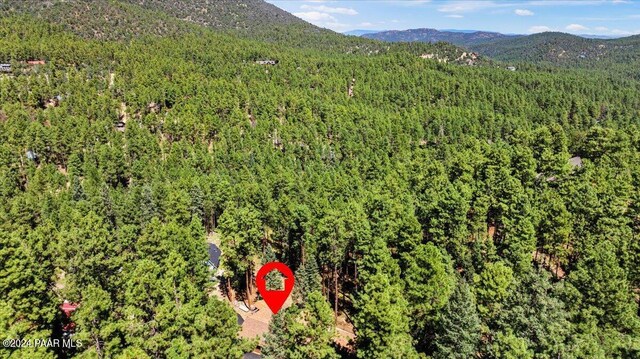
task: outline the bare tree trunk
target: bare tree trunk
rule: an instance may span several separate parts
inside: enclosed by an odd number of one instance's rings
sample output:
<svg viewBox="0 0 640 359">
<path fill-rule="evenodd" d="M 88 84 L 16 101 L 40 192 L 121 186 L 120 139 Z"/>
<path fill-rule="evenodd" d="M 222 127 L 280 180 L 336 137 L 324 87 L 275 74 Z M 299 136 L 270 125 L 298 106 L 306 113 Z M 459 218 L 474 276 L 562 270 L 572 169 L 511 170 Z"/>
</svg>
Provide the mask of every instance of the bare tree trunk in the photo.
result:
<svg viewBox="0 0 640 359">
<path fill-rule="evenodd" d="M 102 348 L 100 344 L 100 339 L 98 335 L 93 335 L 93 338 L 95 342 L 96 350 L 97 354 L 99 359 L 102 359 L 104 356 Z"/>
<path fill-rule="evenodd" d="M 248 268 L 245 274 L 246 282 L 246 295 L 247 297 L 248 307 L 251 311 L 252 308 L 251 289 L 251 279 L 250 281 L 251 274 L 251 270 L 252 269 Z"/>
<path fill-rule="evenodd" d="M 356 294 L 358 291 L 358 276 L 357 267 L 357 263 L 354 262 L 354 274 L 355 290 Z"/>
<path fill-rule="evenodd" d="M 326 268 L 324 266 L 321 275 L 321 287 L 323 296 L 326 296 L 328 301 L 329 300 L 329 296 L 328 292 L 326 288 L 327 288 Z"/>
<path fill-rule="evenodd" d="M 178 296 L 176 284 L 174 279 L 173 281 L 173 285 L 174 299 L 177 307 L 180 307 L 180 301 Z"/>
<path fill-rule="evenodd" d="M 338 279 L 337 264 L 334 264 L 333 279 L 334 277 L 334 315 L 337 320 L 338 310 Z"/>
<path fill-rule="evenodd" d="M 230 279 L 225 279 L 227 290 L 227 295 L 231 303 L 233 303 L 235 300 L 235 294 L 231 286 L 231 282 Z"/>
</svg>

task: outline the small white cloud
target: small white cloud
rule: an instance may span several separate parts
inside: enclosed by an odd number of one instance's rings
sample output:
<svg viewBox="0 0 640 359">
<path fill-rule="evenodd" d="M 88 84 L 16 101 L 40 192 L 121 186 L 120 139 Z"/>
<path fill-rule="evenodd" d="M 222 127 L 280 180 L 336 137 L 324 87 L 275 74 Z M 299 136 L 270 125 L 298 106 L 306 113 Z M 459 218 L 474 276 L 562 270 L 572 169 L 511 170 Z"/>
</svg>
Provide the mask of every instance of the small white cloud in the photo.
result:
<svg viewBox="0 0 640 359">
<path fill-rule="evenodd" d="M 331 7 L 323 5 L 302 5 L 300 8 L 303 10 L 307 10 L 327 13 L 347 15 L 356 15 L 359 13 L 355 9 L 342 7 Z"/>
<path fill-rule="evenodd" d="M 497 8 L 501 8 L 513 6 L 510 2 L 483 1 L 467 0 L 457 0 L 455 1 L 450 1 L 444 4 L 438 8 L 438 11 L 448 13 L 455 13 L 474 12 L 482 10 Z"/>
<path fill-rule="evenodd" d="M 529 28 L 529 33 L 538 33 L 552 31 L 551 27 L 539 25 L 537 26 L 533 26 Z"/>
<path fill-rule="evenodd" d="M 302 19 L 306 21 L 311 22 L 329 21 L 336 22 L 337 20 L 336 18 L 327 13 L 320 12 L 316 11 L 312 11 L 308 12 L 301 12 L 293 13 L 293 15 Z"/>
<path fill-rule="evenodd" d="M 589 28 L 585 26 L 578 24 L 571 24 L 567 26 L 566 27 L 565 29 L 569 31 L 579 32 L 581 31 L 585 31 L 589 30 Z"/>
<path fill-rule="evenodd" d="M 363 22 L 358 25 L 361 27 L 370 27 L 374 26 L 374 24 L 370 22 Z"/>
<path fill-rule="evenodd" d="M 462 18 L 465 16 L 457 14 L 453 14 L 451 15 L 446 15 L 446 17 L 451 18 Z"/>
<path fill-rule="evenodd" d="M 595 27 L 594 30 L 600 32 L 606 32 L 610 30 L 606 27 L 602 26 L 597 26 L 599 27 Z"/>
<path fill-rule="evenodd" d="M 409 0 L 407 1 L 401 1 L 399 2 L 404 3 L 408 5 L 418 5 L 428 3 L 432 1 L 430 0 Z"/>
<path fill-rule="evenodd" d="M 534 14 L 535 13 L 531 11 L 526 9 L 517 9 L 513 11 L 515 12 L 514 13 L 519 16 L 533 16 Z"/>
<path fill-rule="evenodd" d="M 540 0 L 538 1 L 529 1 L 528 4 L 530 6 L 551 6 L 555 7 L 560 6 L 574 6 L 597 5 L 602 5 L 606 0 Z"/>
</svg>

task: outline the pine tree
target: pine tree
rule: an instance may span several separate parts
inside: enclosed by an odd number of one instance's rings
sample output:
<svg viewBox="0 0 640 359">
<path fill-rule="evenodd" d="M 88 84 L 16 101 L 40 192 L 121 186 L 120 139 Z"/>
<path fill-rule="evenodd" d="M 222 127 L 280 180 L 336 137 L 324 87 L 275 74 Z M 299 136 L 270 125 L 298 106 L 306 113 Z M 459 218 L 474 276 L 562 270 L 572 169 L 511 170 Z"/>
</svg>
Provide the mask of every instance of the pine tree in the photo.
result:
<svg viewBox="0 0 640 359">
<path fill-rule="evenodd" d="M 465 359 L 475 356 L 480 340 L 481 329 L 480 324 L 480 319 L 476 310 L 476 304 L 472 293 L 467 283 L 462 280 L 457 286 L 443 311 L 439 315 L 439 322 L 434 342 L 434 358 L 456 358 Z"/>
<path fill-rule="evenodd" d="M 235 279 L 235 282 L 240 284 L 239 287 L 244 289 L 245 297 L 250 308 L 253 294 L 252 285 L 252 281 L 254 261 L 259 252 L 260 240 L 263 235 L 263 227 L 257 211 L 254 207 L 245 207 L 237 208 L 233 206 L 229 206 L 220 218 L 219 228 L 222 238 L 222 251 L 226 254 L 223 258 L 223 265 L 227 272 L 228 278 Z"/>
<path fill-rule="evenodd" d="M 267 290 L 279 290 L 283 289 L 282 287 L 283 283 L 281 277 L 277 271 L 272 271 L 265 276 L 266 281 L 266 286 Z M 267 244 L 265 251 L 262 261 L 263 265 L 267 263 L 276 261 L 276 257 L 274 252 L 271 246 Z"/>
<path fill-rule="evenodd" d="M 411 358 L 417 356 L 410 333 L 409 322 L 409 307 L 402 291 L 401 283 L 396 280 L 399 269 L 397 264 L 392 258 L 382 238 L 376 236 L 371 243 L 359 243 L 358 247 L 362 253 L 359 267 L 361 271 L 360 279 L 363 284 L 354 301 L 355 314 L 354 321 L 357 336 L 356 338 L 357 354 L 359 358 Z"/>
<path fill-rule="evenodd" d="M 296 300 L 300 302 L 306 302 L 308 295 L 312 292 L 321 290 L 321 281 L 322 279 L 315 258 L 311 257 L 306 259 L 303 265 L 301 265 L 295 273 L 295 278 L 296 282 L 293 291 L 293 295 Z"/>
<path fill-rule="evenodd" d="M 332 344 L 333 338 L 335 332 L 333 316 L 330 306 L 319 291 L 310 292 L 306 301 L 302 307 L 295 306 L 282 310 L 273 317 L 269 327 L 269 331 L 265 336 L 265 345 L 262 350 L 265 358 L 281 359 L 296 358 L 325 359 L 339 358 Z"/>
<path fill-rule="evenodd" d="M 85 199 L 84 191 L 81 183 L 78 177 L 74 176 L 72 178 L 72 185 L 71 183 L 72 189 L 72 199 L 75 201 L 79 201 Z"/>
<path fill-rule="evenodd" d="M 511 331 L 499 332 L 495 335 L 495 339 L 490 350 L 493 356 L 498 359 L 534 359 L 534 352 L 528 348 L 526 339 L 514 335 Z"/>
<path fill-rule="evenodd" d="M 601 325 L 609 326 L 624 331 L 640 331 L 640 320 L 637 315 L 638 306 L 633 299 L 625 273 L 619 265 L 613 245 L 608 241 L 602 241 L 578 264 L 578 268 L 569 277 L 569 281 L 581 292 L 583 305 L 587 308 L 591 308 Z"/>
<path fill-rule="evenodd" d="M 69 157 L 68 164 L 67 169 L 68 167 L 68 171 L 73 177 L 77 177 L 82 176 L 82 161 L 80 156 L 76 153 L 72 153 Z"/>
<path fill-rule="evenodd" d="M 107 185 L 103 185 L 100 190 L 101 202 L 101 213 L 109 222 L 115 229 L 116 226 L 116 214 L 111 196 L 110 190 Z"/>
<path fill-rule="evenodd" d="M 516 346 L 517 342 L 524 341 L 525 347 L 538 354 L 550 357 L 564 356 L 572 351 L 566 347 L 569 340 L 571 326 L 568 309 L 558 297 L 558 285 L 554 286 L 550 281 L 550 274 L 545 271 L 538 272 L 532 269 L 527 273 L 523 273 L 516 281 L 495 321 L 494 327 L 499 328 L 504 340 Z M 500 346 L 504 344 L 496 344 Z"/>
<path fill-rule="evenodd" d="M 35 236 L 48 241 L 52 227 L 48 231 L 41 229 L 26 236 L 26 228 L 15 228 L 11 233 L 0 227 L 0 339 L 20 339 L 32 340 L 49 338 L 52 334 L 51 330 L 57 310 L 57 301 L 49 289 L 51 279 L 53 275 L 53 266 L 46 254 L 36 256 L 39 251 Z M 4 348 L 0 353 L 0 357 L 43 358 L 53 358 L 52 350 L 44 347 L 19 348 L 12 351 L 8 348 Z"/>
<path fill-rule="evenodd" d="M 265 358 L 280 359 L 289 358 L 289 351 L 295 345 L 292 345 L 293 341 L 292 335 L 288 331 L 288 329 L 293 322 L 298 313 L 298 308 L 293 306 L 282 310 L 273 316 L 269 324 L 269 331 L 264 335 L 265 344 L 262 349 L 262 353 Z"/>
<path fill-rule="evenodd" d="M 402 275 L 405 285 L 405 294 L 411 309 L 413 336 L 420 342 L 420 346 L 425 346 L 431 340 L 433 324 L 437 314 L 446 304 L 456 285 L 456 281 L 450 259 L 432 244 L 420 245 L 413 251 L 403 255 L 403 261 L 406 265 Z"/>
<path fill-rule="evenodd" d="M 148 185 L 144 185 L 142 188 L 140 208 L 141 208 L 141 222 L 143 226 L 151 222 L 152 218 L 157 215 L 158 211 L 153 195 L 152 188 Z"/>
<path fill-rule="evenodd" d="M 513 270 L 502 262 L 486 263 L 484 270 L 478 275 L 474 275 L 475 288 L 478 301 L 478 310 L 483 317 L 492 318 L 499 313 L 500 309 L 503 305 L 503 301 L 509 295 L 509 288 L 513 281 Z"/>
<path fill-rule="evenodd" d="M 92 284 L 85 288 L 82 294 L 81 305 L 73 314 L 72 320 L 77 324 L 76 339 L 85 343 L 84 350 L 88 351 L 100 358 L 106 357 L 108 352 L 111 352 L 121 346 L 116 334 L 116 329 L 113 321 L 110 317 L 113 310 L 113 305 L 109 293 L 95 285 Z"/>
<path fill-rule="evenodd" d="M 204 221 L 204 195 L 198 183 L 195 183 L 191 188 L 189 193 L 191 200 L 190 210 L 192 217 L 196 217 L 202 221 Z"/>
<path fill-rule="evenodd" d="M 364 284 L 355 304 L 356 313 L 354 319 L 357 335 L 357 354 L 359 358 L 410 358 L 417 357 L 409 331 L 409 308 L 407 302 L 404 298 L 399 284 L 392 284 L 388 277 L 381 273 L 376 273 Z"/>
<path fill-rule="evenodd" d="M 191 201 L 187 192 L 176 188 L 171 188 L 165 200 L 165 213 L 168 221 L 174 221 L 182 225 L 186 225 L 190 222 L 192 217 L 189 208 L 191 204 Z"/>
</svg>

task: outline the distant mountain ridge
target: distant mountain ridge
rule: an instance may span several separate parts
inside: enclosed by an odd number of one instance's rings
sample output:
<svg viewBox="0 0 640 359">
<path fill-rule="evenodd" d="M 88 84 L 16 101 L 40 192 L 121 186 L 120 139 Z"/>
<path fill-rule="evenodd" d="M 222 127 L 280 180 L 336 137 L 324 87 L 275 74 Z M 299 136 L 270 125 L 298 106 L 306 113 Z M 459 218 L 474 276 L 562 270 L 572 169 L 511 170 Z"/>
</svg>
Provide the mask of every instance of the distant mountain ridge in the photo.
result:
<svg viewBox="0 0 640 359">
<path fill-rule="evenodd" d="M 372 30 L 358 29 L 354 29 L 354 30 L 343 32 L 344 35 L 356 36 L 360 36 L 368 34 L 373 34 L 385 31 L 386 30 Z"/>
<path fill-rule="evenodd" d="M 362 37 L 389 42 L 448 42 L 460 46 L 468 47 L 497 40 L 521 37 L 524 35 L 507 35 L 495 32 L 464 30 L 450 30 L 446 31 L 429 28 L 419 28 L 421 29 L 398 30 L 384 31 L 376 33 L 367 34 L 363 34 Z"/>
<path fill-rule="evenodd" d="M 446 42 L 469 49 L 480 54 L 497 60 L 513 62 L 524 61 L 528 62 L 585 67 L 601 66 L 605 64 L 618 63 L 633 63 L 640 62 L 640 35 L 618 38 L 594 35 L 575 35 L 558 32 L 547 32 L 528 35 L 509 35 L 493 32 L 465 30 L 438 30 L 425 28 L 397 31 L 387 31 L 361 35 L 364 37 L 389 42 Z"/>
<path fill-rule="evenodd" d="M 499 40 L 471 46 L 473 50 L 498 60 L 509 61 L 545 62 L 554 64 L 565 65 L 596 66 L 600 64 L 619 63 L 631 63 L 640 61 L 640 35 L 614 39 L 595 39 L 557 32 L 545 32 L 517 38 Z"/>
</svg>

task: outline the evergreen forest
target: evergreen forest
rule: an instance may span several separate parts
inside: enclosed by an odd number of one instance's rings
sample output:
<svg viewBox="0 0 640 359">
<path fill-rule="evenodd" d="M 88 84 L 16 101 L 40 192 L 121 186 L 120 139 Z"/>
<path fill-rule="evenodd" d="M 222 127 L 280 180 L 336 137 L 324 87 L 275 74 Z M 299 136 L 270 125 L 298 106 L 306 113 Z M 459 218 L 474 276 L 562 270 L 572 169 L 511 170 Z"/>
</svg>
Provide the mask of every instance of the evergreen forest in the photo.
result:
<svg viewBox="0 0 640 359">
<path fill-rule="evenodd" d="M 456 60 L 464 50 L 448 44 L 390 44 L 315 31 L 295 22 L 257 37 L 166 18 L 167 34 L 143 20 L 156 14 L 141 7 L 135 34 L 112 18 L 96 34 L 27 12 L 9 11 L 0 18 L 0 62 L 11 66 L 0 74 L 0 338 L 60 338 L 63 300 L 79 304 L 72 317 L 78 348 L 0 348 L 0 358 L 239 358 L 260 346 L 264 358 L 640 358 L 640 83 L 636 67 L 624 63 L 585 68 L 526 63 L 509 72 L 503 64 L 483 57 L 471 66 Z M 292 305 L 275 315 L 264 338 L 243 338 L 231 302 L 210 294 L 220 288 L 236 300 L 254 301 L 253 276 L 263 262 L 281 260 L 297 274 Z M 222 276 L 214 279 L 206 264 L 211 237 L 220 244 Z M 334 341 L 338 317 L 352 325 L 355 337 L 343 346 Z M 107 1 L 107 5 L 132 10 L 136 2 Z"/>
</svg>

